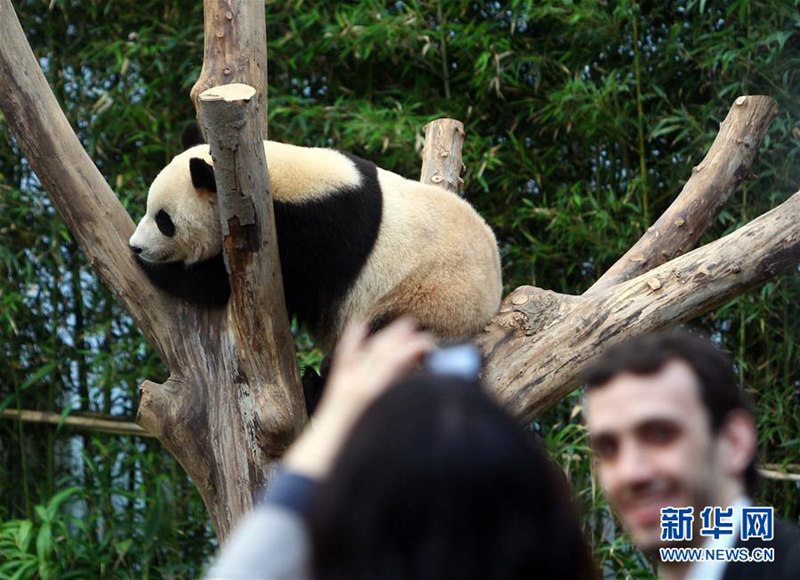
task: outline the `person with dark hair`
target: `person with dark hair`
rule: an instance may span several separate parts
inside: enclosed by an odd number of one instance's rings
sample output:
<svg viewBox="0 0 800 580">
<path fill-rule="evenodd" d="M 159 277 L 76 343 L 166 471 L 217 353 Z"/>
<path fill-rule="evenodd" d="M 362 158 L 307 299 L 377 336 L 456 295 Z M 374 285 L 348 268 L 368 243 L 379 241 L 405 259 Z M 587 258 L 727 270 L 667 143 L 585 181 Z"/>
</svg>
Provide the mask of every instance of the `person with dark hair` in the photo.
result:
<svg viewBox="0 0 800 580">
<path fill-rule="evenodd" d="M 769 508 L 755 508 L 750 500 L 757 486 L 756 454 L 757 434 L 752 410 L 736 380 L 731 363 L 711 341 L 685 332 L 639 336 L 609 349 L 585 376 L 587 385 L 584 414 L 595 459 L 597 474 L 611 505 L 629 533 L 634 543 L 656 562 L 660 577 L 681 579 L 800 578 L 800 532 L 796 527 L 766 519 Z M 703 548 L 684 552 L 678 557 L 670 548 Z M 767 523 L 775 534 L 767 534 Z"/>
<path fill-rule="evenodd" d="M 418 579 L 467 579 L 586 578 L 591 565 L 563 474 L 549 461 L 541 447 L 483 392 L 478 382 L 456 376 L 438 377 L 418 375 L 401 382 L 373 405 L 355 427 L 312 507 L 310 519 L 315 577 L 326 580 L 399 578 Z"/>
<path fill-rule="evenodd" d="M 233 535 L 210 572 L 209 578 L 313 578 L 321 580 L 442 579 L 503 580 L 537 578 L 593 579 L 596 574 L 564 476 L 548 458 L 539 444 L 485 394 L 478 380 L 480 357 L 471 346 L 432 353 L 424 369 L 397 381 L 432 345 L 431 338 L 414 330 L 410 322 L 400 321 L 369 338 L 365 328 L 347 330 L 336 350 L 329 381 L 311 427 L 307 429 L 285 455 L 281 474 L 264 503 L 260 504 Z"/>
</svg>

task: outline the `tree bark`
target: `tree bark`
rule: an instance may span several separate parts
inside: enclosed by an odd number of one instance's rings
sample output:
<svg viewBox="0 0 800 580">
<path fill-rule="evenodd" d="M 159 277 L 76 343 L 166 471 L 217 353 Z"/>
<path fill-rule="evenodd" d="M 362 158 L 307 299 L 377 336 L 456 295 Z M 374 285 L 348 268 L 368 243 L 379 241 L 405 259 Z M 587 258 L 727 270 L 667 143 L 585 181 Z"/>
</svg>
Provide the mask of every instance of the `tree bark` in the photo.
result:
<svg viewBox="0 0 800 580">
<path fill-rule="evenodd" d="M 162 386 L 146 380 L 142 385 L 137 423 L 162 441 L 197 485 L 219 536 L 224 539 L 239 516 L 250 509 L 254 495 L 268 482 L 272 461 L 281 454 L 303 426 L 306 418 L 280 282 L 274 227 L 260 220 L 271 220 L 271 206 L 263 193 L 266 189 L 264 163 L 246 179 L 236 175 L 253 199 L 253 211 L 257 220 L 257 247 L 238 247 L 235 234 L 225 242 L 231 269 L 232 298 L 227 309 L 208 309 L 191 305 L 155 289 L 135 262 L 127 245 L 134 224 L 85 152 L 60 109 L 30 49 L 9 0 L 0 0 L 0 74 L 6 83 L 0 94 L 0 106 L 19 144 L 94 269 L 130 314 L 171 371 L 169 380 Z M 257 154 L 254 118 L 263 116 L 256 100 L 247 129 L 250 155 Z M 236 231 L 235 216 L 247 231 L 243 216 L 233 213 L 227 222 Z M 233 27 L 239 21 L 239 12 L 231 2 Z M 246 148 L 238 148 L 234 156 L 243 156 Z M 268 285 L 255 284 L 255 280 L 270 280 Z M 258 3 L 239 2 L 246 8 Z"/>
<path fill-rule="evenodd" d="M 460 175 L 464 168 L 462 160 L 462 149 L 464 141 L 464 127 L 461 122 L 453 119 L 443 118 L 432 121 L 425 126 L 425 140 L 422 155 L 422 167 L 420 181 L 427 184 L 437 185 L 454 193 L 459 193 L 463 182 Z"/>
<path fill-rule="evenodd" d="M 263 139 L 267 139 L 268 122 L 267 85 L 268 64 L 265 19 L 265 3 L 245 0 L 204 0 L 204 53 L 203 64 L 199 78 L 191 89 L 190 95 L 195 105 L 201 127 L 205 125 L 199 103 L 199 94 L 218 85 L 238 83 L 249 84 L 257 89 L 257 107 Z"/>
<path fill-rule="evenodd" d="M 781 205 L 747 224 L 735 232 L 625 282 L 588 296 L 580 297 L 562 295 L 532 287 L 519 287 L 503 302 L 500 312 L 478 340 L 487 356 L 486 382 L 511 411 L 526 421 L 559 401 L 575 387 L 586 367 L 608 347 L 630 336 L 671 326 L 699 315 L 735 297 L 800 262 L 800 195 L 800 191 Z"/>
<path fill-rule="evenodd" d="M 204 498 L 219 536 L 224 540 L 238 518 L 251 509 L 254 495 L 268 483 L 273 461 L 279 458 L 307 421 L 284 298 L 267 167 L 261 138 L 259 102 L 266 91 L 236 83 L 216 86 L 199 94 L 199 116 L 206 130 L 214 163 L 223 244 L 232 292 L 228 305 L 222 316 L 200 310 L 196 328 L 185 329 L 184 339 L 189 348 L 182 355 L 166 385 L 143 384 L 138 422 L 159 437 L 193 477 Z M 251 3 L 241 0 L 226 14 L 235 30 Z M 248 47 L 232 44 L 225 54 L 240 61 L 250 61 L 255 57 L 236 53 Z M 220 74 L 219 67 L 208 68 Z M 247 69 L 238 76 L 247 77 Z"/>
<path fill-rule="evenodd" d="M 210 101 L 200 105 L 214 155 L 232 296 L 227 309 L 209 309 L 188 304 L 155 289 L 137 266 L 126 244 L 134 224 L 82 148 L 60 109 L 28 45 L 9 0 L 0 0 L 0 107 L 27 158 L 95 270 L 127 310 L 171 371 L 164 385 L 144 381 L 137 423 L 154 435 L 174 454 L 198 487 L 220 537 L 224 540 L 236 519 L 251 507 L 254 493 L 269 480 L 272 465 L 306 421 L 283 301 L 273 219 L 260 137 L 266 102 L 265 68 L 254 64 L 260 30 L 245 34 L 245 20 L 256 29 L 264 27 L 257 2 L 206 0 L 207 18 L 206 67 L 195 89 L 240 82 L 258 88 L 255 98 Z M 740 110 L 750 117 L 726 125 L 698 174 L 712 175 L 707 184 L 699 176 L 678 203 L 613 271 L 584 297 L 569 296 L 531 287 L 520 287 L 506 298 L 499 313 L 478 340 L 487 354 L 486 382 L 515 413 L 527 420 L 571 391 L 585 366 L 610 345 L 630 335 L 668 326 L 696 315 L 742 293 L 800 261 L 800 194 L 726 237 L 679 257 L 674 257 L 692 245 L 723 201 L 745 174 L 774 110 L 768 101 L 744 96 Z M 461 153 L 429 144 L 434 160 L 453 162 L 449 169 L 436 169 L 429 181 L 457 188 Z"/>
<path fill-rule="evenodd" d="M 649 228 L 642 238 L 585 293 L 593 294 L 636 276 L 693 248 L 738 185 L 751 174 L 750 168 L 766 133 L 778 110 L 777 104 L 772 98 L 764 96 L 742 96 L 737 99 L 720 127 L 720 131 L 703 161 L 692 169 L 692 174 L 677 198 L 661 217 Z"/>
<path fill-rule="evenodd" d="M 306 421 L 305 406 L 300 394 L 298 369 L 295 363 L 294 340 L 291 333 L 285 304 L 273 208 L 265 156 L 260 131 L 255 89 L 244 84 L 230 84 L 209 89 L 200 95 L 200 105 L 206 125 L 214 167 L 223 240 L 232 291 L 229 307 L 229 327 L 235 340 L 231 343 L 238 365 L 239 378 L 250 377 L 263 384 L 260 401 L 254 408 L 258 421 L 254 428 L 261 429 L 266 448 L 282 451 Z"/>
</svg>

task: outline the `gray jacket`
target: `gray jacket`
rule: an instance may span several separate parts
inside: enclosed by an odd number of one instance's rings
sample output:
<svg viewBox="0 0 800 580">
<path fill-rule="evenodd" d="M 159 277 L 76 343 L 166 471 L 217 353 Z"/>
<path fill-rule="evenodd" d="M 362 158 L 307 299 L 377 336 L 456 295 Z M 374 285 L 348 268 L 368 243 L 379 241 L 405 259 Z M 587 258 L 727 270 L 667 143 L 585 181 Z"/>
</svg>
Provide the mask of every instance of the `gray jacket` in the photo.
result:
<svg viewBox="0 0 800 580">
<path fill-rule="evenodd" d="M 249 514 L 243 518 L 221 550 L 204 578 L 208 580 L 305 580 L 309 579 L 310 543 L 305 516 L 310 499 L 316 486 L 316 481 L 284 470 L 279 470 L 270 490 Z"/>
</svg>

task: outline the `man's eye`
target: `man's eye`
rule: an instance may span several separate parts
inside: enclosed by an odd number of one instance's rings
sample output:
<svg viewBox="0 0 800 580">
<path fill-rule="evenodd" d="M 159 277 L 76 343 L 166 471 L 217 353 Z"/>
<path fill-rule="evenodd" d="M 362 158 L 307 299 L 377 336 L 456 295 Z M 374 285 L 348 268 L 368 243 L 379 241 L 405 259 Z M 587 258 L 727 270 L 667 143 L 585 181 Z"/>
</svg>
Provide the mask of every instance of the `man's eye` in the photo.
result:
<svg viewBox="0 0 800 580">
<path fill-rule="evenodd" d="M 607 460 L 613 458 L 617 452 L 617 446 L 614 441 L 605 439 L 593 440 L 592 447 L 597 458 L 603 460 Z"/>
<path fill-rule="evenodd" d="M 678 431 L 674 426 L 668 425 L 657 425 L 651 425 L 642 430 L 642 439 L 650 444 L 661 445 L 671 442 L 677 437 Z"/>
</svg>

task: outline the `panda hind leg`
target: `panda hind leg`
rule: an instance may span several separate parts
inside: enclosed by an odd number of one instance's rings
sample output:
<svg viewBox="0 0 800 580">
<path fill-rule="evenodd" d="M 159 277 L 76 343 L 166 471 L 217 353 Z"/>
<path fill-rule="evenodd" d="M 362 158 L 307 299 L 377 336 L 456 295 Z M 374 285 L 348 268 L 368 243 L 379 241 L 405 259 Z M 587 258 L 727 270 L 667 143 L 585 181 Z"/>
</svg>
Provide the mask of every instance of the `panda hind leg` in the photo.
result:
<svg viewBox="0 0 800 580">
<path fill-rule="evenodd" d="M 309 417 L 313 414 L 321 399 L 329 376 L 332 359 L 331 355 L 327 355 L 322 360 L 319 373 L 311 366 L 305 367 L 302 377 L 302 383 L 307 413 Z M 369 325 L 368 333 L 370 336 L 384 328 L 390 324 L 399 317 L 399 315 L 386 313 L 372 319 Z"/>
<path fill-rule="evenodd" d="M 370 336 L 376 333 L 384 328 L 390 324 L 399 317 L 395 314 L 386 313 L 378 316 L 372 319 L 369 324 L 368 329 L 368 335 Z"/>
<path fill-rule="evenodd" d="M 403 315 L 395 313 L 385 313 L 373 318 L 369 324 L 368 336 L 370 336 L 388 326 L 396 320 L 402 317 Z M 408 317 L 415 321 L 415 327 L 417 331 L 428 331 L 429 329 L 426 325 L 422 324 L 411 316 Z"/>
<path fill-rule="evenodd" d="M 331 356 L 329 355 L 324 357 L 320 365 L 320 373 L 310 366 L 305 367 L 302 378 L 302 384 L 306 407 L 307 415 L 310 417 L 314 413 L 323 393 L 330 372 L 331 360 Z"/>
</svg>

